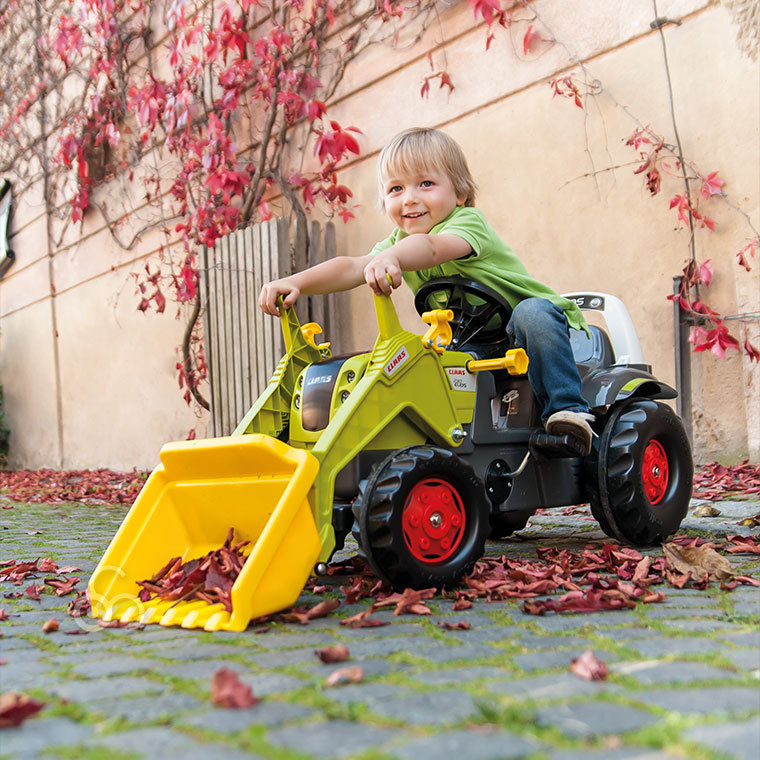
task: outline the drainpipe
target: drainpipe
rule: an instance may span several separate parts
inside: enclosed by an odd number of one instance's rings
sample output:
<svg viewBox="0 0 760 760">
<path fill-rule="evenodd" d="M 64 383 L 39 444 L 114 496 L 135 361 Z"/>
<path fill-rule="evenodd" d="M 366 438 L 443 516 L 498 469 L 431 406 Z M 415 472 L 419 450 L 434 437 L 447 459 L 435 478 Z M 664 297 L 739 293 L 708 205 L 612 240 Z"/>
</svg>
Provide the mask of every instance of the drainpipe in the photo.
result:
<svg viewBox="0 0 760 760">
<path fill-rule="evenodd" d="M 691 366 L 691 354 L 688 341 L 689 325 L 685 318 L 678 297 L 673 302 L 674 349 L 675 363 L 675 382 L 678 395 L 676 402 L 677 412 L 683 423 L 689 440 L 693 445 L 692 420 L 692 389 Z M 677 296 L 681 293 L 683 276 L 673 276 L 673 294 Z"/>
</svg>

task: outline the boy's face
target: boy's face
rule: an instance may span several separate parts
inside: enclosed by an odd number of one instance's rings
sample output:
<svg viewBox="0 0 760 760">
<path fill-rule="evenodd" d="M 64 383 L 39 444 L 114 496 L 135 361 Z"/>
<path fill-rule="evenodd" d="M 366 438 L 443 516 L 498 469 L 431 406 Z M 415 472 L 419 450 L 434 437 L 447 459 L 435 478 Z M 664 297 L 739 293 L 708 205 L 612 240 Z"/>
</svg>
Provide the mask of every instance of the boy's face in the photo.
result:
<svg viewBox="0 0 760 760">
<path fill-rule="evenodd" d="M 436 225 L 443 221 L 458 205 L 462 205 L 465 199 L 457 197 L 452 181 L 445 172 L 435 169 L 424 169 L 408 175 L 396 173 L 383 180 L 383 198 L 384 208 L 395 225 L 408 234 L 427 233 Z"/>
</svg>

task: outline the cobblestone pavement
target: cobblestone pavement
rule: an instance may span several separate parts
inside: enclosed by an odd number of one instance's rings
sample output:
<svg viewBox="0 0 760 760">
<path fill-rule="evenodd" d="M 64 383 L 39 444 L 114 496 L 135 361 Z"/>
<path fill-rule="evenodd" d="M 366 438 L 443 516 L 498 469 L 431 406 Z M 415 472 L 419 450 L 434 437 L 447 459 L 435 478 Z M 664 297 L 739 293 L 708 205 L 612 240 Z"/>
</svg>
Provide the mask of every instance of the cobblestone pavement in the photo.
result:
<svg viewBox="0 0 760 760">
<path fill-rule="evenodd" d="M 667 601 L 626 611 L 537 617 L 523 614 L 519 602 L 492 604 L 477 601 L 472 609 L 453 613 L 449 599 L 431 599 L 432 616 L 394 615 L 387 608 L 372 614 L 393 624 L 360 630 L 341 627 L 338 621 L 367 607 L 366 600 L 304 626 L 275 624 L 266 633 L 210 633 L 160 627 L 104 629 L 66 614 L 67 598 L 44 593 L 38 603 L 29 599 L 0 599 L 7 613 L 18 613 L 2 623 L 0 682 L 3 691 L 23 691 L 46 703 L 44 710 L 18 727 L 0 730 L 0 756 L 12 758 L 274 758 L 285 760 L 324 758 L 474 760 L 521 758 L 535 760 L 667 760 L 671 758 L 758 760 L 760 751 L 760 588 L 745 586 L 724 593 L 713 583 L 707 591 L 666 589 Z M 115 507 L 18 504 L 0 512 L 0 560 L 49 557 L 61 564 L 81 567 L 82 589 L 126 511 Z M 487 545 L 489 552 L 534 559 L 537 546 L 553 545 L 574 550 L 605 539 L 588 514 L 562 515 L 557 509 L 537 516 L 516 538 Z M 687 517 L 683 527 L 687 533 L 717 536 L 758 532 L 736 525 L 741 518 L 760 513 L 759 501 L 725 501 L 718 504 L 722 515 L 712 518 Z M 233 669 L 261 700 L 255 707 L 237 710 L 216 708 L 210 702 L 210 676 L 221 667 Z M 325 689 L 324 679 L 336 666 L 322 665 L 313 650 L 335 643 L 348 644 L 352 664 L 364 667 L 365 682 Z M 582 680 L 568 671 L 570 660 L 589 648 L 609 665 L 610 677 L 601 683 Z M 729 558 L 737 570 L 760 576 L 759 558 L 736 554 Z M 61 623 L 59 632 L 44 635 L 41 624 L 53 616 Z M 471 629 L 446 631 L 435 623 L 467 621 Z M 312 605 L 317 598 L 304 592 L 300 601 Z M 20 590 L 5 582 L 0 593 Z M 81 627 L 88 635 L 66 635 Z"/>
</svg>

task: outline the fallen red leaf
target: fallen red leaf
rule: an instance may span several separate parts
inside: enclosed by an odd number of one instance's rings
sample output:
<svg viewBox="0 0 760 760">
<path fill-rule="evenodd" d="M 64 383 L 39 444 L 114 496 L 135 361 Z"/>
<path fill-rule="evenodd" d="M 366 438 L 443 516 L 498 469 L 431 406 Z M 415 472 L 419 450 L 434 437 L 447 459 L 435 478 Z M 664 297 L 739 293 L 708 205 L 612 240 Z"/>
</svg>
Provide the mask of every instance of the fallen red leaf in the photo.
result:
<svg viewBox="0 0 760 760">
<path fill-rule="evenodd" d="M 102 619 L 98 619 L 96 624 L 100 627 L 109 629 L 114 628 L 121 628 L 126 627 L 130 625 L 129 621 L 122 621 L 117 619 L 113 620 L 106 621 Z"/>
<path fill-rule="evenodd" d="M 592 650 L 587 650 L 578 657 L 571 660 L 570 669 L 575 675 L 585 680 L 603 680 L 607 678 L 608 674 L 608 669 L 605 662 L 597 659 Z"/>
<path fill-rule="evenodd" d="M 52 618 L 45 622 L 42 626 L 42 631 L 45 633 L 49 633 L 58 631 L 60 624 L 56 619 Z"/>
<path fill-rule="evenodd" d="M 723 498 L 728 494 L 760 493 L 760 465 L 752 465 L 746 460 L 739 465 L 731 466 L 725 466 L 715 462 L 707 464 L 699 471 L 694 473 L 693 484 L 693 497 L 708 500 L 715 500 Z"/>
<path fill-rule="evenodd" d="M 45 579 L 44 583 L 54 589 L 55 596 L 62 596 L 67 595 L 73 592 L 76 585 L 80 582 L 81 578 L 75 576 L 64 580 L 49 578 Z"/>
<path fill-rule="evenodd" d="M 322 662 L 326 664 L 331 664 L 346 661 L 350 656 L 348 647 L 344 645 L 334 645 L 319 650 L 315 650 L 315 653 Z"/>
<path fill-rule="evenodd" d="M 352 628 L 365 628 L 385 626 L 390 624 L 389 622 L 375 618 L 369 617 L 372 611 L 371 608 L 340 621 L 340 625 Z"/>
<path fill-rule="evenodd" d="M 213 704 L 221 707 L 238 709 L 256 705 L 260 700 L 254 696 L 250 687 L 240 681 L 235 672 L 224 667 L 212 674 L 211 695 Z"/>
<path fill-rule="evenodd" d="M 81 617 L 87 615 L 90 610 L 90 604 L 87 590 L 77 592 L 75 597 L 69 604 L 67 608 L 67 613 L 73 617 Z"/>
<path fill-rule="evenodd" d="M 364 677 L 364 672 L 362 668 L 358 666 L 350 666 L 335 670 L 325 679 L 325 687 L 330 687 L 347 683 L 358 683 L 362 681 Z"/>
<path fill-rule="evenodd" d="M 144 484 L 149 473 L 136 471 L 129 473 L 119 473 L 103 469 L 99 470 L 60 471 L 43 469 L 34 471 L 0 471 L 0 488 L 10 500 L 32 503 L 57 503 L 72 502 L 106 504 L 132 504 Z"/>
<path fill-rule="evenodd" d="M 469 623 L 462 621 L 456 623 L 452 623 L 445 621 L 437 621 L 437 625 L 447 630 L 467 630 L 471 627 Z"/>
<path fill-rule="evenodd" d="M 0 696 L 0 728 L 5 728 L 19 725 L 27 719 L 41 710 L 45 704 L 36 700 L 21 692 L 9 692 Z"/>
<path fill-rule="evenodd" d="M 726 540 L 732 546 L 726 546 L 724 550 L 729 553 L 750 553 L 760 555 L 760 536 L 747 536 L 729 535 Z"/>
<path fill-rule="evenodd" d="M 410 613 L 420 615 L 427 615 L 431 614 L 430 609 L 425 605 L 423 600 L 431 599 L 435 594 L 438 589 L 432 588 L 428 588 L 420 590 L 415 590 L 410 588 L 406 588 L 403 593 L 393 593 L 379 600 L 372 605 L 372 609 L 378 609 L 383 607 L 395 605 L 394 617 L 404 613 Z"/>
<path fill-rule="evenodd" d="M 250 542 L 244 541 L 232 546 L 234 531 L 230 528 L 223 546 L 206 554 L 202 557 L 191 559 L 183 563 L 179 557 L 172 558 L 149 579 L 136 582 L 141 588 L 139 599 L 144 602 L 157 598 L 169 601 L 201 600 L 211 604 L 221 604 L 227 612 L 231 612 L 231 589 L 246 561 L 246 557 L 241 550 Z"/>
<path fill-rule="evenodd" d="M 40 584 L 38 585 L 32 584 L 24 590 L 25 595 L 31 599 L 36 601 L 40 601 L 40 592 L 44 590 L 44 585 Z"/>
</svg>

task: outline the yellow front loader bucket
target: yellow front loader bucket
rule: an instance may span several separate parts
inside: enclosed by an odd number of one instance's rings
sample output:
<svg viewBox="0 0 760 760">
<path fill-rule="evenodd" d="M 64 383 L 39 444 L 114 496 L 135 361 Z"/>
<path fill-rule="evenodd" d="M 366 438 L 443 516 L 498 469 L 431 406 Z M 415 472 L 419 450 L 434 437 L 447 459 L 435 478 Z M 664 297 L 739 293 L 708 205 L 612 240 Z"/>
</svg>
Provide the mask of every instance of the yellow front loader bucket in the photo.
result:
<svg viewBox="0 0 760 760">
<path fill-rule="evenodd" d="M 295 603 L 320 554 L 321 544 L 307 496 L 320 468 L 317 459 L 305 450 L 296 449 L 268 435 L 252 434 L 239 436 L 173 443 L 164 446 L 160 454 L 161 463 L 152 473 L 93 574 L 88 586 L 93 615 L 108 620 L 135 621 L 213 630 L 243 631 L 253 618 L 275 612 Z M 138 581 L 149 579 L 172 558 L 179 556 L 184 562 L 221 548 L 230 528 L 234 529 L 234 542 L 248 540 L 250 553 L 231 590 L 232 612 L 227 612 L 222 605 L 193 600 L 175 602 L 160 600 L 140 601 Z"/>
</svg>

